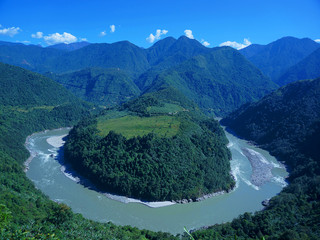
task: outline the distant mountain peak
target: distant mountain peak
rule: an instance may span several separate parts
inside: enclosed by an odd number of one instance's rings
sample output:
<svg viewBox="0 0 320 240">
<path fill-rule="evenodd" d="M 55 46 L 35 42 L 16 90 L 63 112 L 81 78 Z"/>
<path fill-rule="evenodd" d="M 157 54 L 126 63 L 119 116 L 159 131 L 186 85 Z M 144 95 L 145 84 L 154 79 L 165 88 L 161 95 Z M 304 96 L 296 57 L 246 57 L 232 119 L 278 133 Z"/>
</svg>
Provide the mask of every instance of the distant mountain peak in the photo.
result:
<svg viewBox="0 0 320 240">
<path fill-rule="evenodd" d="M 86 41 L 81 41 L 83 42 L 68 43 L 70 44 L 62 43 L 53 45 L 46 47 L 48 48 L 52 48 L 60 50 L 68 51 L 72 51 L 77 50 L 81 48 L 85 47 L 91 44 L 92 43 L 90 43 Z"/>
<path fill-rule="evenodd" d="M 292 66 L 296 64 L 314 51 L 319 48 L 319 44 L 312 40 L 308 38 L 304 38 L 300 39 L 295 37 L 287 36 L 270 43 L 266 45 L 251 45 L 244 49 L 240 51 L 244 56 L 256 66 L 261 69 L 263 73 L 271 78 L 274 82 Z"/>
</svg>

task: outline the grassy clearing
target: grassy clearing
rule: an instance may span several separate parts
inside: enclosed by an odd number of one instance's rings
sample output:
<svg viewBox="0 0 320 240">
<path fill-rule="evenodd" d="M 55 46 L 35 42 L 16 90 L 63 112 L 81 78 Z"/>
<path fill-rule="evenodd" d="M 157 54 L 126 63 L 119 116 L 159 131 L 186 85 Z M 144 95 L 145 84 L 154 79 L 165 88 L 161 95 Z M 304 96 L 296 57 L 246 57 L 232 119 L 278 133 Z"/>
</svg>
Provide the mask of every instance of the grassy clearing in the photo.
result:
<svg viewBox="0 0 320 240">
<path fill-rule="evenodd" d="M 152 114 L 153 113 L 164 114 L 169 113 L 174 114 L 184 110 L 181 106 L 175 104 L 165 103 L 164 106 L 160 107 L 156 106 L 152 106 L 147 108 L 148 112 Z"/>
<path fill-rule="evenodd" d="M 107 119 L 106 117 L 102 117 L 98 118 L 98 123 L 97 127 L 100 132 L 100 135 L 105 136 L 112 130 L 125 136 L 126 138 L 130 138 L 134 136 L 141 136 L 146 135 L 150 133 L 154 133 L 162 137 L 171 137 L 177 134 L 179 130 L 180 125 L 180 121 L 176 117 L 172 116 L 163 116 L 143 117 L 127 115 L 127 116 L 122 117 L 114 119 Z"/>
</svg>

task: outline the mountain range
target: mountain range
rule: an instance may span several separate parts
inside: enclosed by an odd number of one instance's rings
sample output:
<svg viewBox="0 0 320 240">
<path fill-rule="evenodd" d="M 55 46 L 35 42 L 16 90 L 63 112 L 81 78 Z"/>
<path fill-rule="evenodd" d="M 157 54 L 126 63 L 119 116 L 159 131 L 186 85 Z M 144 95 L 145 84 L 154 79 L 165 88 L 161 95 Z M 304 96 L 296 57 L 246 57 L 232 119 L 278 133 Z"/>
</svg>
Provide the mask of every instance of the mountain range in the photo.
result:
<svg viewBox="0 0 320 240">
<path fill-rule="evenodd" d="M 240 51 L 245 57 L 262 71 L 266 76 L 270 77 L 273 82 L 278 83 L 277 81 L 289 68 L 298 63 L 302 60 L 320 47 L 318 43 L 308 38 L 299 39 L 292 37 L 285 37 L 270 43 L 266 45 L 261 45 L 253 44 L 245 48 L 240 50 Z"/>
<path fill-rule="evenodd" d="M 283 86 L 289 83 L 304 79 L 312 79 L 316 78 L 320 76 L 320 48 L 319 48 L 313 52 L 305 58 L 298 63 L 288 69 L 277 81 L 277 83 L 281 86 Z"/>
<path fill-rule="evenodd" d="M 267 45 L 253 45 L 239 51 L 228 47 L 206 48 L 197 41 L 183 37 L 176 39 L 168 37 L 158 42 L 148 49 L 142 49 L 126 41 L 110 44 L 89 44 L 43 48 L 39 46 L 0 42 L 0 96 L 0 238 L 17 239 L 27 236 L 40 238 L 50 233 L 53 239 L 74 239 L 89 235 L 96 239 L 108 238 L 157 239 L 179 239 L 169 234 L 152 232 L 129 227 L 116 226 L 111 223 L 101 224 L 84 219 L 81 215 L 75 214 L 66 205 L 53 202 L 36 189 L 24 173 L 22 164 L 29 157 L 24 145 L 26 137 L 36 131 L 74 125 L 82 118 L 87 119 L 95 108 L 77 99 L 74 95 L 108 108 L 126 101 L 118 110 L 129 112 L 138 124 L 142 113 L 149 120 L 163 118 L 165 125 L 168 118 L 180 121 L 181 131 L 186 132 L 186 127 L 196 132 L 197 123 L 204 129 L 220 129 L 218 123 L 205 121 L 206 117 L 199 109 L 209 114 L 226 117 L 221 122 L 240 136 L 252 141 L 269 151 L 287 166 L 290 173 L 288 180 L 289 185 L 273 198 L 264 210 L 253 214 L 247 212 L 230 222 L 209 227 L 192 233 L 195 239 L 261 239 L 319 239 L 319 163 L 319 149 L 320 81 L 318 69 L 319 44 L 307 39 L 284 38 Z M 191 141 L 204 150 L 202 155 L 207 153 L 208 147 L 201 139 L 201 135 Z M 168 128 L 162 128 L 164 136 L 175 131 L 176 121 L 171 121 Z M 110 120 L 100 115 L 99 122 L 110 128 Z M 121 121 L 132 125 L 130 117 L 118 117 Z M 210 131 L 221 137 L 224 131 Z M 112 114 L 114 110 L 103 110 L 99 109 L 103 113 Z M 295 81 L 302 78 L 316 78 L 312 80 Z M 277 83 L 286 85 L 277 90 Z M 216 139 L 224 147 L 226 142 Z M 275 76 L 271 82 L 269 73 Z M 263 62 L 261 69 L 256 65 Z M 185 153 L 192 149 L 187 147 Z M 204 171 L 209 170 L 202 165 Z"/>
<path fill-rule="evenodd" d="M 66 45 L 61 45 L 50 48 L 42 48 L 37 46 L 15 45 L 0 45 L 0 61 L 19 66 L 44 74 L 54 79 L 70 90 L 77 96 L 85 100 L 106 106 L 113 106 L 142 93 L 156 91 L 164 86 L 170 86 L 178 89 L 190 99 L 194 101 L 202 108 L 209 113 L 217 115 L 223 115 L 235 109 L 244 103 L 258 99 L 277 87 L 252 64 L 234 49 L 228 47 L 220 48 L 206 48 L 196 40 L 183 37 L 176 39 L 169 37 L 158 42 L 148 49 L 142 49 L 127 41 L 110 44 L 92 44 L 82 43 L 67 45 L 70 49 L 75 48 L 76 50 L 65 51 Z M 108 98 L 104 96 L 108 93 Z"/>
</svg>

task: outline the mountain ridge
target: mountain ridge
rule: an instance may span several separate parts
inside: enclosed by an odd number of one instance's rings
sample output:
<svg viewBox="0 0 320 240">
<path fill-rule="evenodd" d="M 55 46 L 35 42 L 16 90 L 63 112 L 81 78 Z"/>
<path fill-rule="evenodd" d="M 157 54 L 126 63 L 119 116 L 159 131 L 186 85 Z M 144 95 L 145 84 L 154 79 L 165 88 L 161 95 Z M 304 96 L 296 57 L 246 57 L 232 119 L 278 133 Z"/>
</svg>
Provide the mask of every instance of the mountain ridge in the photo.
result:
<svg viewBox="0 0 320 240">
<path fill-rule="evenodd" d="M 266 45 L 260 46 L 257 49 L 257 45 L 249 46 L 239 51 L 243 54 L 267 76 L 271 77 L 271 80 L 275 81 L 290 67 L 297 63 L 317 49 L 320 45 L 314 41 L 308 38 L 304 38 L 300 39 L 293 37 L 284 37 Z M 254 55 L 250 50 L 255 50 L 256 52 Z"/>
<path fill-rule="evenodd" d="M 307 79 L 313 79 L 319 77 L 320 77 L 320 46 L 319 48 L 306 57 L 302 60 L 293 66 L 288 69 L 277 81 L 277 83 L 281 86 L 283 86 L 289 83 L 300 80 Z"/>
<path fill-rule="evenodd" d="M 53 45 L 48 46 L 47 48 L 52 48 L 60 50 L 71 51 L 77 50 L 83 47 L 90 45 L 92 43 L 90 43 L 86 41 L 81 41 L 83 42 L 78 42 L 66 44 L 67 43 L 61 43 Z"/>
</svg>

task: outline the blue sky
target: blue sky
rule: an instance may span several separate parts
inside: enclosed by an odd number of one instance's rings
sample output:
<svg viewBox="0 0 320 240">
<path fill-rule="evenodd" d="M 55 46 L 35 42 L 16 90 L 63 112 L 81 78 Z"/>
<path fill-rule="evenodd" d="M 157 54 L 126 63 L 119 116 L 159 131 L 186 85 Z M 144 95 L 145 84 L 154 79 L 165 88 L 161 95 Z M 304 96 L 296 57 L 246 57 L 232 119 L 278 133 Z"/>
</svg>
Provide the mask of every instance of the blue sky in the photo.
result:
<svg viewBox="0 0 320 240">
<path fill-rule="evenodd" d="M 0 41 L 21 42 L 36 44 L 40 44 L 44 46 L 61 42 L 67 43 L 84 40 L 95 43 L 105 42 L 110 43 L 127 40 L 141 47 L 147 48 L 160 39 L 170 36 L 177 38 L 186 34 L 211 47 L 219 46 L 223 43 L 238 48 L 245 46 L 251 43 L 266 44 L 285 36 L 292 36 L 300 38 L 307 37 L 315 40 L 320 38 L 320 0 L 244 0 L 240 1 L 228 0 L 183 0 L 163 0 L 159 1 L 147 0 L 66 0 L 0 0 Z"/>
</svg>

